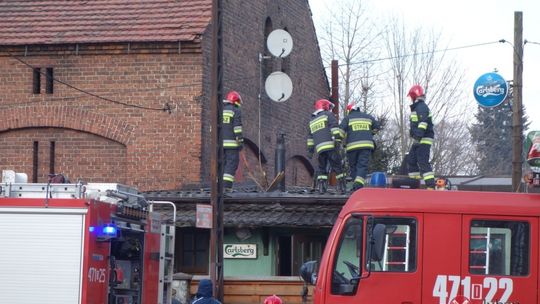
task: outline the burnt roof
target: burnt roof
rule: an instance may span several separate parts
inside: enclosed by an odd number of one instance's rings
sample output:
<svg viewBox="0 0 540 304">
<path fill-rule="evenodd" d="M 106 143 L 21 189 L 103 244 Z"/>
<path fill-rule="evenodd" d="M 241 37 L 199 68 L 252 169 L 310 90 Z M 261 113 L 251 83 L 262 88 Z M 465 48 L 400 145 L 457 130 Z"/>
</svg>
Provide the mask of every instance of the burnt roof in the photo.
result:
<svg viewBox="0 0 540 304">
<path fill-rule="evenodd" d="M 232 193 L 225 193 L 223 206 L 224 212 L 224 227 L 331 227 L 334 223 L 349 195 L 338 194 L 332 191 L 326 194 L 319 194 L 308 189 L 301 189 L 285 192 L 259 192 L 248 189 L 239 189 Z M 149 200 L 171 201 L 176 204 L 177 212 L 176 226 L 191 227 L 195 226 L 197 204 L 210 204 L 211 197 L 209 189 L 199 189 L 201 190 L 177 191 L 151 191 L 143 194 Z"/>
<path fill-rule="evenodd" d="M 331 188 L 327 194 L 319 194 L 310 188 L 288 188 L 286 192 L 262 192 L 253 187 L 238 187 L 231 193 L 224 193 L 224 225 L 231 227 L 245 226 L 260 227 L 268 226 L 291 227 L 327 227 L 332 226 L 350 194 L 338 194 Z M 143 193 L 148 200 L 155 200 L 170 201 L 175 203 L 177 207 L 177 226 L 195 226 L 196 203 L 210 204 L 211 193 L 209 188 L 193 189 L 152 191 Z M 507 177 L 463 176 L 452 176 L 447 178 L 460 190 L 479 191 L 510 191 L 511 180 Z"/>
<path fill-rule="evenodd" d="M 205 31 L 211 20 L 211 0 L 157 0 L 147 1 L 137 0 L 133 1 L 119 0 L 68 1 L 52 0 L 15 0 L 0 2 L 0 45 L 62 44 L 75 43 L 147 42 L 182 41 L 194 41 Z"/>
</svg>

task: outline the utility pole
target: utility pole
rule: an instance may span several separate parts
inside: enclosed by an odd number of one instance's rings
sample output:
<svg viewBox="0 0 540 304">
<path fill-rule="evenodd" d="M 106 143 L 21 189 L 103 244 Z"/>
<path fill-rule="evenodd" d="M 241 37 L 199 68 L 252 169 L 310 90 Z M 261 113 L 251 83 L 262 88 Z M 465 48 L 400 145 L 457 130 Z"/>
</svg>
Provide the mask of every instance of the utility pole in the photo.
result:
<svg viewBox="0 0 540 304">
<path fill-rule="evenodd" d="M 332 60 L 331 65 L 331 100 L 334 104 L 334 107 L 333 112 L 338 120 L 339 122 L 339 96 L 338 67 L 338 60 Z"/>
<path fill-rule="evenodd" d="M 222 101 L 223 97 L 222 86 L 223 67 L 222 56 L 222 0 L 212 0 L 212 42 L 211 65 L 211 103 L 210 108 L 212 120 L 210 133 L 212 137 L 211 142 L 211 194 L 212 216 L 212 224 L 210 242 L 210 277 L 212 281 L 214 290 L 213 295 L 221 302 L 223 302 L 223 197 L 223 150 L 222 119 L 223 105 Z"/>
<path fill-rule="evenodd" d="M 514 40 L 513 47 L 514 51 L 513 62 L 514 69 L 513 70 L 513 98 L 512 109 L 513 113 L 512 124 L 512 186 L 513 192 L 520 192 L 520 188 L 522 175 L 522 165 L 523 127 L 522 118 L 523 114 L 522 103 L 522 85 L 523 63 L 523 19 L 522 12 L 516 11 L 514 13 Z"/>
</svg>

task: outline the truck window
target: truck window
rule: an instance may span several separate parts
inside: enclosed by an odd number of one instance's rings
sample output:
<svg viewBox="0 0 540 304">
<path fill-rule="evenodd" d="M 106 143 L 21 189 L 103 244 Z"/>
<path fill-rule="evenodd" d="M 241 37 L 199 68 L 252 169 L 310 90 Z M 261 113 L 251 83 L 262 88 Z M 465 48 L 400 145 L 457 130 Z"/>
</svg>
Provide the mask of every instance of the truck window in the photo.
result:
<svg viewBox="0 0 540 304">
<path fill-rule="evenodd" d="M 508 221 L 475 220 L 471 221 L 469 248 L 469 273 L 474 274 L 524 276 L 529 274 L 529 232 L 530 230 L 528 222 Z"/>
<path fill-rule="evenodd" d="M 415 219 L 411 218 L 403 218 L 387 217 L 385 218 L 375 218 L 375 224 L 380 223 L 386 225 L 386 233 L 383 256 L 381 260 L 372 260 L 371 267 L 371 271 L 378 272 L 412 272 L 416 270 L 417 235 L 417 223 Z"/>
<path fill-rule="evenodd" d="M 347 295 L 354 294 L 359 281 L 351 279 L 360 277 L 360 269 L 362 237 L 362 218 L 351 217 L 347 221 L 345 225 L 339 241 L 335 258 L 333 269 L 331 290 L 332 294 Z"/>
</svg>

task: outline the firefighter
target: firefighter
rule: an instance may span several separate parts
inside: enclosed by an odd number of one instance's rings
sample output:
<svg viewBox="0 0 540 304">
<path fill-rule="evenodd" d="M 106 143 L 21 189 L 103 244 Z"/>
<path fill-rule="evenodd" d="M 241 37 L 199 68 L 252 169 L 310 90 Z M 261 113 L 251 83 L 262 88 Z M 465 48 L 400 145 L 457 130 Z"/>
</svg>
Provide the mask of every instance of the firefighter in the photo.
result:
<svg viewBox="0 0 540 304">
<path fill-rule="evenodd" d="M 230 91 L 227 95 L 225 100 L 223 100 L 224 104 L 223 109 L 223 138 L 224 160 L 224 170 L 223 181 L 225 190 L 231 192 L 236 171 L 239 163 L 239 153 L 243 146 L 243 138 L 241 116 L 240 106 L 242 102 L 240 94 L 235 91 Z"/>
<path fill-rule="evenodd" d="M 365 179 L 368 171 L 369 160 L 375 148 L 373 136 L 380 128 L 379 122 L 372 116 L 360 110 L 359 103 L 351 106 L 349 113 L 342 121 L 339 128 L 344 132 L 346 140 L 346 146 L 347 158 L 349 163 L 350 175 L 353 180 L 353 191 L 364 187 L 365 183 Z"/>
<path fill-rule="evenodd" d="M 409 152 L 408 165 L 408 174 L 410 178 L 417 179 L 423 178 L 425 184 L 427 189 L 435 189 L 435 175 L 429 162 L 430 152 L 434 139 L 434 132 L 431 112 L 425 101 L 425 96 L 423 88 L 419 85 L 413 85 L 410 89 L 407 96 L 410 98 L 411 102 L 410 130 L 409 131 L 410 135 L 414 140 Z"/>
<path fill-rule="evenodd" d="M 330 110 L 333 106 L 331 102 L 325 99 L 321 99 L 314 102 L 315 112 L 313 112 L 309 123 L 307 145 L 310 159 L 315 151 L 318 157 L 317 187 L 320 193 L 326 193 L 328 182 L 328 162 L 335 173 L 338 183 L 338 189 L 341 193 L 345 191 L 345 175 L 342 168 L 342 160 L 336 145 L 341 143 L 342 133 L 339 128 L 338 123 L 334 115 Z"/>
</svg>

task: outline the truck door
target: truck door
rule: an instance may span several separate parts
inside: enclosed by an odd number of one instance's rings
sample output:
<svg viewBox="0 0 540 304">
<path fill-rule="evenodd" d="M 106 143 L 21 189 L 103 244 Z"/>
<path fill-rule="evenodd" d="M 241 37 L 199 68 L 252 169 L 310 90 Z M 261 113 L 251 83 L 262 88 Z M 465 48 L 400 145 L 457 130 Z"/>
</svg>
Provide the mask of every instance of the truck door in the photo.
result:
<svg viewBox="0 0 540 304">
<path fill-rule="evenodd" d="M 471 304 L 490 303 L 538 303 L 537 285 L 538 275 L 538 219 L 529 217 L 491 216 L 465 215 L 463 223 L 464 247 L 464 255 L 462 261 L 462 274 L 460 280 L 460 284 L 463 290 L 463 296 L 469 299 Z"/>
<path fill-rule="evenodd" d="M 462 216 L 458 214 L 424 214 L 424 222 L 422 255 L 423 259 L 420 263 L 422 266 L 423 276 L 423 283 L 417 286 L 422 286 L 422 303 L 428 303 L 449 304 L 458 294 L 459 290 L 462 250 Z"/>
<path fill-rule="evenodd" d="M 366 217 L 362 218 L 351 217 L 346 222 L 342 229 L 333 259 L 330 289 L 326 294 L 326 303 L 376 303 L 383 304 L 420 303 L 421 291 L 419 287 L 421 283 L 421 255 L 422 242 L 421 238 L 422 224 L 422 214 L 399 214 L 399 216 L 374 216 L 373 224 L 382 224 L 386 225 L 384 251 L 383 257 L 366 266 L 368 247 Z M 361 280 L 354 280 L 361 275 Z M 359 261 L 364 262 L 362 267 Z M 371 272 L 367 271 L 371 268 Z"/>
</svg>

